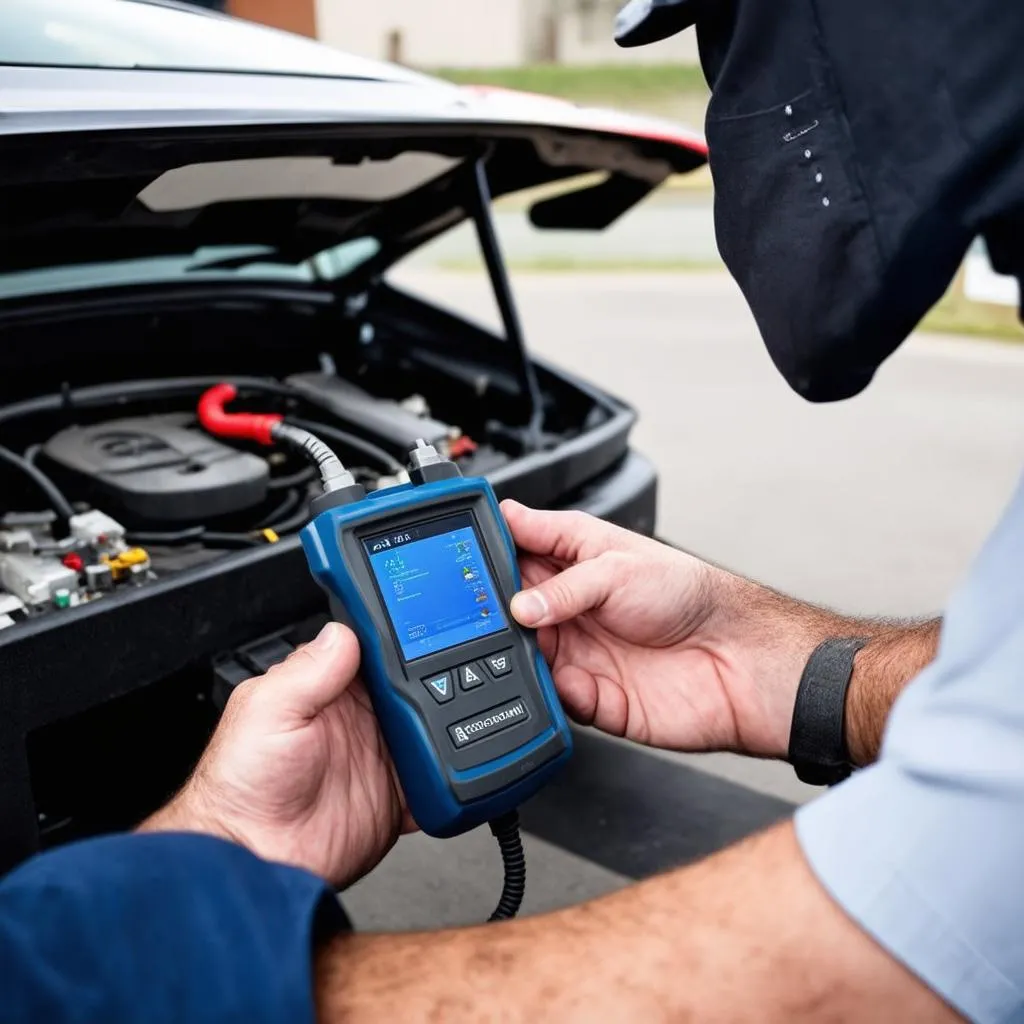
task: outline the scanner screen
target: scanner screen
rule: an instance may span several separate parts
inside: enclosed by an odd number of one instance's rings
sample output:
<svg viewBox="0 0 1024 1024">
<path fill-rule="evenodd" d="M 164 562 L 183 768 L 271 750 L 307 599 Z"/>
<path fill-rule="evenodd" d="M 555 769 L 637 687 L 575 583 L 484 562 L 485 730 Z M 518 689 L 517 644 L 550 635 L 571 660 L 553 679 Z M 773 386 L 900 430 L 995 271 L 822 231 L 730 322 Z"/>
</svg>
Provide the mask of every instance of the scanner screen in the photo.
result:
<svg viewBox="0 0 1024 1024">
<path fill-rule="evenodd" d="M 470 512 L 465 512 L 367 538 L 363 542 L 378 587 L 405 661 L 411 661 L 508 628 L 502 601 L 492 579 Z"/>
</svg>

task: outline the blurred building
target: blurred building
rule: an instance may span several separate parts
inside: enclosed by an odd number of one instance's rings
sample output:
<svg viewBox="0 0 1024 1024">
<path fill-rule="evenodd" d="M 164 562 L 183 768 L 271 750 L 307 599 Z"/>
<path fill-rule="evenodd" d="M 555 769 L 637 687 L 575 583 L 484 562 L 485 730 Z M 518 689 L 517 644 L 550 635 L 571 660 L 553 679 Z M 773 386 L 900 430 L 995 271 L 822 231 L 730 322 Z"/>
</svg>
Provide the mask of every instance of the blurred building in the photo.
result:
<svg viewBox="0 0 1024 1024">
<path fill-rule="evenodd" d="M 227 10 L 235 15 L 318 38 L 325 43 L 357 54 L 422 67 L 505 67 L 547 62 L 583 65 L 618 63 L 697 63 L 696 40 L 692 30 L 653 46 L 627 50 L 617 47 L 612 40 L 612 25 L 616 11 L 624 0 L 369 0 L 226 0 Z M 208 6 L 218 5 L 218 0 L 203 0 Z"/>
</svg>

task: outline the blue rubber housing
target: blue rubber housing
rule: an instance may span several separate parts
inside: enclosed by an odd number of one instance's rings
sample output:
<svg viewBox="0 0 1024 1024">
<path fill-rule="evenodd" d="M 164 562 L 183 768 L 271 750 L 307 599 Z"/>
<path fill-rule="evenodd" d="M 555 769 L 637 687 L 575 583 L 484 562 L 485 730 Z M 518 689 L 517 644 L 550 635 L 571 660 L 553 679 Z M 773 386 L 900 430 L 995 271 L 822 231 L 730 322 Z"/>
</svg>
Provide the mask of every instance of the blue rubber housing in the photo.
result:
<svg viewBox="0 0 1024 1024">
<path fill-rule="evenodd" d="M 367 609 L 360 587 L 340 544 L 341 533 L 383 513 L 403 514 L 412 509 L 430 514 L 429 502 L 450 506 L 452 499 L 483 495 L 501 533 L 503 551 L 488 550 L 494 562 L 502 559 L 518 590 L 521 583 L 515 547 L 490 484 L 482 478 L 460 477 L 416 485 L 402 485 L 371 493 L 364 500 L 328 509 L 318 514 L 300 533 L 311 573 L 320 585 L 341 604 L 362 648 L 361 671 L 402 785 L 410 812 L 423 832 L 440 837 L 457 835 L 514 809 L 541 788 L 571 755 L 573 741 L 550 672 L 534 641 L 532 645 L 535 674 L 551 726 L 519 748 L 503 756 L 461 771 L 441 763 L 428 731 L 415 706 L 404 698 L 388 677 L 382 643 L 393 643 L 390 635 L 381 636 Z M 460 802 L 449 780 L 473 781 L 527 760 L 557 732 L 561 734 L 565 747 L 560 754 L 521 775 L 516 781 L 481 798 Z M 372 588 L 368 571 L 360 567 L 365 589 Z M 517 627 L 509 615 L 510 627 L 522 633 L 529 632 Z"/>
</svg>

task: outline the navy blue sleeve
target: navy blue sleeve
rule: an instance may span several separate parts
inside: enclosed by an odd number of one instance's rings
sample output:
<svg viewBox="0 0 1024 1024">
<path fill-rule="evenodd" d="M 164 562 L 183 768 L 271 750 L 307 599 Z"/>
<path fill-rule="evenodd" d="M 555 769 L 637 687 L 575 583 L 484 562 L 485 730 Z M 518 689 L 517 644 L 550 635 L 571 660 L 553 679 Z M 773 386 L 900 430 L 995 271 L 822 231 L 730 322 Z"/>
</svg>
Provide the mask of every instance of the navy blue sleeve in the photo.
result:
<svg viewBox="0 0 1024 1024">
<path fill-rule="evenodd" d="M 0 882 L 0 1016 L 5 1024 L 111 1023 L 144 1020 L 149 1024 L 243 1021 L 247 1024 L 313 1022 L 313 950 L 318 941 L 346 927 L 344 914 L 326 883 L 303 870 L 264 862 L 240 847 L 205 835 L 157 833 L 106 837 L 73 844 L 32 859 Z"/>
</svg>

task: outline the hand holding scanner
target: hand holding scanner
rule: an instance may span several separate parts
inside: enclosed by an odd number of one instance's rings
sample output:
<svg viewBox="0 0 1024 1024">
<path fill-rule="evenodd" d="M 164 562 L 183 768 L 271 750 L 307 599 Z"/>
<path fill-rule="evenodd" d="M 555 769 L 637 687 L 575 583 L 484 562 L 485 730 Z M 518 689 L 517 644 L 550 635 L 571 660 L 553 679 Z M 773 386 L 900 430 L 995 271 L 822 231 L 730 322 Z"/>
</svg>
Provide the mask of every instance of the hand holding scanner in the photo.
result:
<svg viewBox="0 0 1024 1024">
<path fill-rule="evenodd" d="M 367 493 L 322 441 L 276 416 L 225 413 L 223 403 L 235 396 L 232 386 L 200 401 L 200 421 L 215 432 L 242 429 L 265 443 L 285 442 L 301 448 L 317 463 L 325 491 L 311 502 L 312 518 L 300 535 L 311 573 L 327 593 L 333 616 L 352 627 L 362 647 L 362 674 L 414 820 L 428 834 L 447 838 L 488 821 L 499 842 L 506 865 L 506 891 L 495 917 L 513 916 L 521 898 L 525 874 L 515 809 L 540 788 L 571 754 L 571 735 L 547 666 L 539 653 L 533 631 L 520 627 L 508 612 L 509 601 L 520 585 L 515 548 L 489 483 L 483 478 L 462 478 L 458 467 L 422 441 L 410 454 L 409 482 Z M 515 877 L 509 894 L 510 866 Z"/>
</svg>

